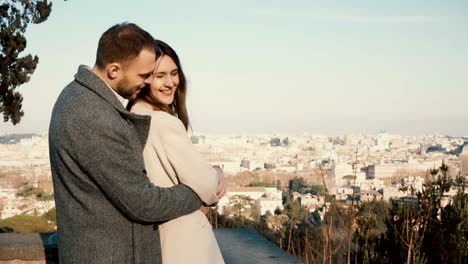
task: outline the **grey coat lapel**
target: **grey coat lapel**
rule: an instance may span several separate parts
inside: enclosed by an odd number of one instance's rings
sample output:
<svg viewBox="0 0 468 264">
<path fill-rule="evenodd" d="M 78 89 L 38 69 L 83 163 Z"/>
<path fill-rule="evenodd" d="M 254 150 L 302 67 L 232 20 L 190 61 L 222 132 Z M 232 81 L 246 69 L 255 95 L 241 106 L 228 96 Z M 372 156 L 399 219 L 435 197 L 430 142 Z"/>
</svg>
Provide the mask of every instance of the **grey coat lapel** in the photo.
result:
<svg viewBox="0 0 468 264">
<path fill-rule="evenodd" d="M 90 68 L 84 65 L 80 65 L 78 71 L 75 75 L 75 81 L 79 83 L 88 89 L 94 92 L 98 95 L 104 100 L 115 108 L 127 122 L 134 127 L 135 130 L 142 145 L 142 148 L 144 148 L 148 137 L 151 119 L 151 116 L 145 116 L 133 114 L 126 110 L 120 102 L 115 95 L 110 89 L 105 82 L 92 72 Z"/>
</svg>

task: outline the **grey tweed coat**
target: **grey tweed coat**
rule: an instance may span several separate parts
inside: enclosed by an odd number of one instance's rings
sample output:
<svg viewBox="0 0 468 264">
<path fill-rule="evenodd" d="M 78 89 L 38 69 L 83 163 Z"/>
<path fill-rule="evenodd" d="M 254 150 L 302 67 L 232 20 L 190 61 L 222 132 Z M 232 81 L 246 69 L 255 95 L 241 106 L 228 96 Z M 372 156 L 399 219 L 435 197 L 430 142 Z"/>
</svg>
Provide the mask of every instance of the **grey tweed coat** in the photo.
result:
<svg viewBox="0 0 468 264">
<path fill-rule="evenodd" d="M 49 143 L 50 159 L 57 212 L 58 240 L 60 263 L 161 263 L 158 222 L 162 222 L 196 211 L 202 204 L 201 199 L 186 185 L 179 185 L 169 188 L 156 187 L 147 179 L 143 158 L 143 150 L 149 131 L 150 117 L 136 115 L 128 112 L 122 105 L 107 85 L 87 67 L 82 65 L 75 76 L 75 80 L 65 87 L 58 98 L 53 110 L 49 131 Z"/>
</svg>

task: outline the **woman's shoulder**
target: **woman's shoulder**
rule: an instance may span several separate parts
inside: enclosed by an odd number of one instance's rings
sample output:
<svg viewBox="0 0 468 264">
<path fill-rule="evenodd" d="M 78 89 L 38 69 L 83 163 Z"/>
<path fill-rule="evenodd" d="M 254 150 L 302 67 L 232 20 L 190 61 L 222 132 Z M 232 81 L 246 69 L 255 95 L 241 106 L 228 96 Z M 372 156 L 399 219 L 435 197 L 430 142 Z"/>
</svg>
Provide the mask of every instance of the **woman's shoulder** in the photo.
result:
<svg viewBox="0 0 468 264">
<path fill-rule="evenodd" d="M 182 122 L 176 117 L 166 112 L 162 111 L 152 111 L 150 114 L 152 118 L 152 119 L 156 125 L 160 125 L 160 126 L 164 125 L 169 126 L 183 126 Z"/>
<path fill-rule="evenodd" d="M 154 111 L 153 109 L 153 111 L 146 113 L 151 116 L 151 126 L 152 130 L 156 130 L 160 132 L 161 133 L 173 133 L 175 132 L 179 134 L 181 133 L 186 134 L 185 128 L 182 122 L 176 117 L 166 112 L 162 111 Z"/>
<path fill-rule="evenodd" d="M 151 116 L 151 126 L 152 130 L 160 130 L 158 131 L 167 130 L 182 130 L 185 134 L 185 128 L 182 122 L 175 116 L 163 111 L 154 110 L 151 106 L 144 102 L 139 101 L 134 104 L 131 109 L 132 113 L 143 115 L 147 115 Z"/>
<path fill-rule="evenodd" d="M 151 106 L 146 103 L 142 101 L 136 101 L 131 107 L 130 112 L 141 115 L 149 115 L 154 111 Z"/>
</svg>

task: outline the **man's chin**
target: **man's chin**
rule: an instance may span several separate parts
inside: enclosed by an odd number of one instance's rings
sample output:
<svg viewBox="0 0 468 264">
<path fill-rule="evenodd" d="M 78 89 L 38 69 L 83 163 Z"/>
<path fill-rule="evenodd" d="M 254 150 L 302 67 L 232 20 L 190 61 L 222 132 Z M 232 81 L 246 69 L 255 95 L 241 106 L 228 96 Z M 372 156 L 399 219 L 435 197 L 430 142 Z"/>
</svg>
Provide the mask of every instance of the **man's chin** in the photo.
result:
<svg viewBox="0 0 468 264">
<path fill-rule="evenodd" d="M 131 100 L 132 100 L 136 99 L 140 91 L 139 89 L 138 91 L 136 91 L 133 93 L 127 96 L 126 99 Z"/>
<path fill-rule="evenodd" d="M 131 101 L 136 99 L 138 94 L 139 93 L 135 93 L 131 95 L 126 98 L 127 99 Z"/>
</svg>

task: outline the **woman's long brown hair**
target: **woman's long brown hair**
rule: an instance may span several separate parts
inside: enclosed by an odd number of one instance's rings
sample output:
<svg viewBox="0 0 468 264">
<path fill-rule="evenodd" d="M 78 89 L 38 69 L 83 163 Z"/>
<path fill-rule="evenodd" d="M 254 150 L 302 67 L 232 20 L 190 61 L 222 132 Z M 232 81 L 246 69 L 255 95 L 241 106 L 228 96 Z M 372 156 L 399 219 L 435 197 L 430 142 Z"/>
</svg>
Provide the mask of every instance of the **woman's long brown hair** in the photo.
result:
<svg viewBox="0 0 468 264">
<path fill-rule="evenodd" d="M 158 59 L 163 56 L 169 56 L 175 63 L 178 69 L 179 83 L 174 96 L 174 100 L 171 104 L 167 106 L 157 101 L 156 97 L 151 92 L 149 85 L 143 88 L 138 95 L 136 99 L 129 103 L 127 108 L 130 109 L 137 101 L 141 100 L 146 102 L 150 104 L 153 108 L 153 110 L 160 111 L 164 111 L 169 113 L 175 116 L 180 119 L 184 126 L 187 131 L 189 129 L 190 123 L 186 106 L 187 81 L 177 54 L 169 45 L 162 41 L 158 40 L 155 41 L 156 59 Z"/>
</svg>

